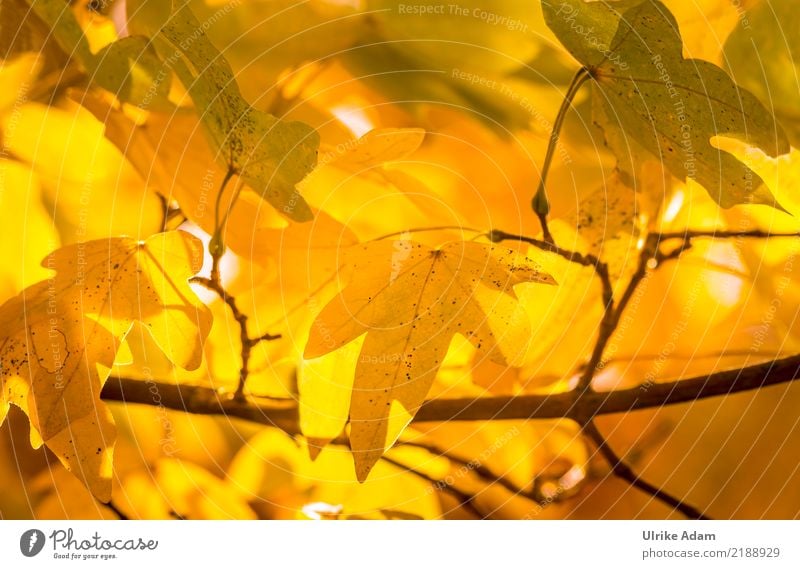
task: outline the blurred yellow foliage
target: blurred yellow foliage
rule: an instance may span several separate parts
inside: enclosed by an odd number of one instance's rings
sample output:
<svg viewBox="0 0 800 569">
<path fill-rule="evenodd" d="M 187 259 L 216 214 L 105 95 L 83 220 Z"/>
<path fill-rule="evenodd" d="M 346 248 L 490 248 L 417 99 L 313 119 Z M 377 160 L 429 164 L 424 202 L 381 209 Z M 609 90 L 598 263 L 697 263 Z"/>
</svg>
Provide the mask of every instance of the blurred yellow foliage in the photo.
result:
<svg viewBox="0 0 800 569">
<path fill-rule="evenodd" d="M 285 519 L 580 518 L 679 517 L 675 512 L 616 479 L 571 418 L 413 421 L 429 401 L 495 401 L 504 411 L 522 398 L 563 397 L 579 384 L 604 332 L 609 336 L 589 380 L 596 391 L 653 386 L 800 352 L 798 239 L 686 238 L 675 234 L 694 231 L 800 232 L 800 150 L 774 157 L 739 138 L 746 133 L 695 130 L 690 138 L 710 156 L 760 179 L 782 208 L 745 204 L 722 210 L 727 194 L 669 174 L 665 147 L 649 153 L 634 140 L 665 125 L 683 132 L 671 113 L 622 121 L 637 92 L 610 93 L 616 79 L 584 88 L 572 100 L 556 142 L 552 133 L 571 76 L 579 65 L 568 53 L 598 57 L 590 38 L 548 28 L 539 4 L 462 2 L 459 12 L 437 13 L 439 2 L 418 2 L 412 14 L 384 1 L 234 2 L 190 0 L 168 27 L 169 5 L 155 0 L 130 0 L 103 14 L 90 2 L 73 2 L 63 20 L 51 18 L 62 3 L 48 0 L 19 27 L 16 44 L 0 19 L 0 237 L 6 246 L 0 273 L 0 485 L 0 518 Z M 718 399 L 597 418 L 598 428 L 639 475 L 721 518 L 798 517 L 797 388 L 787 385 Z M 723 57 L 727 37 L 742 38 L 749 13 L 766 0 L 663 0 L 678 25 L 684 58 L 664 82 L 694 81 L 747 63 Z M 547 174 L 550 231 L 557 245 L 547 244 L 531 202 L 551 145 L 554 158 Z M 106 381 L 136 386 L 140 405 L 100 395 Z M 608 331 L 608 300 L 628 304 Z M 597 106 L 602 93 L 620 98 L 616 115 Z M 163 399 L 176 386 L 206 397 Z M 492 244 L 493 229 L 523 238 Z M 658 80 L 643 90 L 667 100 Z M 760 126 L 773 119 L 748 103 Z M 204 416 L 174 409 L 203 404 Z M 775 126 L 767 138 L 781 147 L 783 136 Z M 69 386 L 55 389 L 55 377 L 66 372 Z M 607 268 L 607 283 L 599 277 L 592 258 Z M 781 104 L 778 122 L 797 119 Z M 695 109 L 710 98 L 697 90 Z M 656 236 L 673 235 L 648 250 Z"/>
</svg>

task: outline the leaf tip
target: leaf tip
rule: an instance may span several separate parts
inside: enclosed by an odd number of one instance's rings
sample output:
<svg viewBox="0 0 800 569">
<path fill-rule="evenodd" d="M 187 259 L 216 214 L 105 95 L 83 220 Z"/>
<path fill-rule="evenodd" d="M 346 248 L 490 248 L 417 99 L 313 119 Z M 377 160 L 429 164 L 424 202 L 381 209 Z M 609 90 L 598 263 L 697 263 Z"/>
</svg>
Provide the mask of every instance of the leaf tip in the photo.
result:
<svg viewBox="0 0 800 569">
<path fill-rule="evenodd" d="M 331 439 L 327 438 L 323 438 L 307 437 L 307 447 L 309 456 L 311 461 L 315 461 L 324 448 L 327 446 Z"/>
<path fill-rule="evenodd" d="M 315 215 L 307 203 L 297 190 L 295 190 L 295 200 L 286 205 L 284 205 L 280 211 L 288 218 L 295 222 L 302 223 L 308 222 L 314 220 Z"/>
<path fill-rule="evenodd" d="M 370 451 L 354 451 L 353 454 L 356 476 L 359 483 L 363 484 L 366 480 L 374 467 L 380 459 L 383 454 L 383 450 L 372 450 Z"/>
</svg>

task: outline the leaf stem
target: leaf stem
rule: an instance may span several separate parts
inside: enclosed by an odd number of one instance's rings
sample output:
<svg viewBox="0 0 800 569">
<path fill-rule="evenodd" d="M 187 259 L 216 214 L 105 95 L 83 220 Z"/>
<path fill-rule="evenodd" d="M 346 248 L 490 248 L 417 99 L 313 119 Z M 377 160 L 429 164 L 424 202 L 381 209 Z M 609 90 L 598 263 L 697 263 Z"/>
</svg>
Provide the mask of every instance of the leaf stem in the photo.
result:
<svg viewBox="0 0 800 569">
<path fill-rule="evenodd" d="M 221 220 L 221 203 L 225 188 L 235 173 L 233 168 L 229 168 L 226 173 L 216 197 L 215 206 L 215 229 L 208 246 L 209 252 L 212 258 L 212 266 L 210 276 L 210 280 L 220 283 L 219 266 L 220 260 L 225 250 L 223 235 L 224 231 L 224 227 L 227 220 L 227 214 Z M 230 211 L 231 204 L 227 210 Z"/>
<path fill-rule="evenodd" d="M 243 186 L 241 182 L 235 187 L 234 192 L 223 216 L 221 218 L 221 207 L 222 199 L 225 189 L 235 173 L 234 168 L 229 168 L 218 192 L 215 204 L 215 230 L 208 247 L 212 260 L 212 266 L 209 277 L 194 277 L 189 281 L 199 284 L 216 293 L 218 297 L 226 303 L 240 328 L 241 358 L 241 364 L 237 388 L 234 394 L 234 401 L 245 401 L 244 391 L 249 371 L 249 362 L 252 350 L 256 346 L 262 341 L 269 341 L 278 339 L 282 336 L 266 333 L 252 339 L 249 335 L 247 322 L 249 318 L 238 308 L 235 297 L 227 292 L 222 283 L 219 268 L 221 258 L 225 251 L 223 234 L 231 211 L 239 196 Z"/>
<path fill-rule="evenodd" d="M 228 220 L 234 206 L 238 200 L 239 197 L 244 186 L 243 182 L 240 177 L 235 187 L 233 195 L 229 203 L 225 213 L 221 221 L 221 225 L 223 229 L 226 227 Z"/>
<path fill-rule="evenodd" d="M 565 95 L 552 127 L 551 133 L 542 167 L 540 181 L 537 191 L 532 200 L 532 207 L 540 221 L 545 241 L 552 243 L 554 242 L 547 223 L 547 216 L 549 212 L 549 203 L 546 193 L 546 180 L 557 145 L 565 117 L 571 106 L 573 100 L 583 83 L 591 77 L 589 70 L 582 66 L 574 76 Z"/>
</svg>

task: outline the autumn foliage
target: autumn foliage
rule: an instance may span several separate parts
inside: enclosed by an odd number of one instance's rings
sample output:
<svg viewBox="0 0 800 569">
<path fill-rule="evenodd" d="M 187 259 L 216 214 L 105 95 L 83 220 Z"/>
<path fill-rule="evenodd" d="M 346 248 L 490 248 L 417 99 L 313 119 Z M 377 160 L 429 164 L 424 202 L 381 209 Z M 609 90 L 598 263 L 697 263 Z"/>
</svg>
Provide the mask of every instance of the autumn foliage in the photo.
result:
<svg viewBox="0 0 800 569">
<path fill-rule="evenodd" d="M 0 227 L 5 255 L 0 271 L 0 416 L 0 517 L 189 519 L 678 518 L 794 518 L 800 513 L 797 418 L 800 347 L 797 246 L 800 208 L 798 16 L 790 0 L 671 0 L 458 2 L 151 0 L 4 0 L 0 6 Z"/>
</svg>

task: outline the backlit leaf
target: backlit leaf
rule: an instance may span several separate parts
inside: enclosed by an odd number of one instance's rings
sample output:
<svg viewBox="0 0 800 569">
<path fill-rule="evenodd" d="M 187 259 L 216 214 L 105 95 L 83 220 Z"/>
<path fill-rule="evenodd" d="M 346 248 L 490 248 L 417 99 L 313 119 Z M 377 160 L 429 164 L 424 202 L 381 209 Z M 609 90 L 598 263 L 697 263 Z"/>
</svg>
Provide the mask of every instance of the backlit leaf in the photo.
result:
<svg viewBox="0 0 800 569">
<path fill-rule="evenodd" d="M 32 10 L 52 29 L 53 36 L 63 51 L 79 61 L 94 82 L 117 96 L 122 101 L 144 107 L 162 108 L 170 106 L 168 99 L 171 76 L 156 54 L 148 39 L 142 36 L 130 36 L 111 43 L 94 53 L 79 23 L 68 4 L 62 0 L 28 0 Z"/>
<path fill-rule="evenodd" d="M 683 58 L 681 38 L 674 17 L 658 0 L 646 0 L 622 12 L 618 11 L 627 4 L 586 3 L 581 0 L 556 1 L 543 3 L 546 21 L 570 51 L 590 71 L 596 92 L 607 107 L 607 114 L 616 118 L 625 133 L 662 161 L 678 179 L 692 178 L 699 182 L 723 208 L 746 202 L 776 205 L 774 197 L 755 173 L 731 155 L 711 146 L 711 136 L 724 134 L 741 138 L 774 156 L 788 152 L 789 146 L 784 134 L 767 110 L 752 94 L 736 85 L 724 71 L 709 62 Z"/>
<path fill-rule="evenodd" d="M 111 458 L 115 432 L 110 413 L 98 398 L 121 341 L 135 320 L 143 324 L 161 348 L 176 364 L 188 368 L 198 367 L 202 356 L 202 343 L 211 325 L 209 312 L 192 293 L 187 281 L 200 267 L 203 252 L 196 239 L 183 232 L 157 234 L 143 243 L 121 237 L 76 244 L 58 250 L 45 259 L 43 266 L 56 272 L 54 276 L 30 287 L 0 307 L 0 367 L 2 383 L 0 419 L 4 418 L 11 403 L 24 410 L 31 419 L 31 437 L 34 444 L 44 442 L 59 458 L 66 467 L 77 475 L 99 500 L 109 501 L 111 488 Z"/>
<path fill-rule="evenodd" d="M 314 216 L 294 186 L 315 166 L 319 138 L 314 129 L 301 122 L 286 122 L 250 106 L 242 97 L 230 67 L 224 58 L 208 39 L 201 24 L 186 3 L 180 3 L 161 29 L 159 37 L 167 40 L 156 44 L 165 58 L 174 55 L 169 60 L 175 72 L 189 92 L 208 135 L 217 154 L 217 160 L 241 176 L 245 182 L 284 215 L 296 221 L 307 221 Z"/>
<path fill-rule="evenodd" d="M 322 311 L 313 324 L 305 351 L 305 358 L 316 358 L 339 348 L 367 333 L 357 362 L 350 408 L 350 438 L 359 480 L 364 480 L 371 469 L 409 421 L 426 397 L 454 335 L 460 334 L 493 359 L 502 363 L 512 363 L 523 355 L 529 340 L 528 321 L 519 308 L 512 286 L 527 282 L 554 284 L 552 277 L 538 270 L 532 262 L 518 259 L 511 251 L 471 242 L 453 242 L 435 250 L 416 242 L 404 240 L 378 242 L 353 248 L 352 266 L 357 276 Z"/>
</svg>

